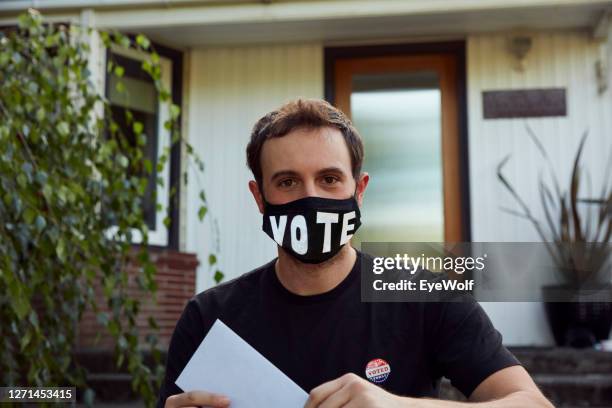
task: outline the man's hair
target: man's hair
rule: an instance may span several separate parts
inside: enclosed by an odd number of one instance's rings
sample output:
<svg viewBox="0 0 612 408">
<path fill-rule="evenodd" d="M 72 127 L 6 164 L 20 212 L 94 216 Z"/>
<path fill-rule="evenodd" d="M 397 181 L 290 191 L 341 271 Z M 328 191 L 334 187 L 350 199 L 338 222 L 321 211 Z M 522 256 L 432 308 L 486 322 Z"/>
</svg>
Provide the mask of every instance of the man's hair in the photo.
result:
<svg viewBox="0 0 612 408">
<path fill-rule="evenodd" d="M 299 128 L 315 128 L 330 127 L 338 129 L 342 134 L 349 150 L 353 177 L 357 180 L 361 171 L 364 155 L 364 149 L 361 137 L 348 118 L 339 110 L 324 100 L 314 99 L 298 99 L 286 103 L 278 109 L 268 113 L 258 120 L 252 130 L 250 141 L 247 146 L 247 162 L 261 190 L 263 186 L 262 181 L 261 156 L 262 147 L 266 140 L 278 137 L 282 137 Z"/>
</svg>

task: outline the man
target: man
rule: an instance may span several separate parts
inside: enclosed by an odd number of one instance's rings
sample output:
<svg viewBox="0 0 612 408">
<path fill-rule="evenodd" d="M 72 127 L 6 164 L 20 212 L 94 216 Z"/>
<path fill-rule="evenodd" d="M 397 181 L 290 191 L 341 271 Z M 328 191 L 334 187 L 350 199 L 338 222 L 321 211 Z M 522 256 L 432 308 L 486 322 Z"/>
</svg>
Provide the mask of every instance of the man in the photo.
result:
<svg viewBox="0 0 612 408">
<path fill-rule="evenodd" d="M 169 348 L 166 376 L 157 405 L 169 407 L 200 406 L 231 407 L 231 400 L 210 390 L 183 393 L 174 382 L 216 319 L 220 319 L 294 381 L 309 393 L 307 408 L 366 407 L 459 407 L 467 403 L 436 400 L 440 377 L 445 376 L 470 399 L 468 405 L 495 407 L 551 407 L 522 366 L 501 343 L 501 337 L 476 301 L 456 303 L 367 303 L 360 300 L 360 262 L 370 257 L 355 250 L 350 244 L 350 238 L 360 224 L 359 211 L 370 176 L 361 170 L 364 153 L 361 137 L 342 113 L 322 100 L 296 100 L 261 118 L 255 125 L 247 149 L 247 162 L 255 177 L 248 185 L 263 217 L 263 229 L 278 245 L 278 258 L 240 277 L 196 295 L 188 303 L 176 327 Z"/>
</svg>

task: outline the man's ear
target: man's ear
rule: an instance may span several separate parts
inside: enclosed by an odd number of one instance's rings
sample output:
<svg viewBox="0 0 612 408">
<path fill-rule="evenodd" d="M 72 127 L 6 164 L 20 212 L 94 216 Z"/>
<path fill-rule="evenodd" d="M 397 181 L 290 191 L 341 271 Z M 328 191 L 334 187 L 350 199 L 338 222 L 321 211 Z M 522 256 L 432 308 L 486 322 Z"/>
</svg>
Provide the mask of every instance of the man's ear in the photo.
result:
<svg viewBox="0 0 612 408">
<path fill-rule="evenodd" d="M 264 212 L 264 202 L 263 197 L 259 189 L 259 187 L 256 181 L 252 180 L 250 181 L 249 182 L 249 188 L 255 200 L 261 214 L 265 213 Z"/>
<path fill-rule="evenodd" d="M 359 177 L 359 179 L 357 182 L 356 191 L 357 201 L 360 208 L 362 205 L 363 199 L 363 195 L 366 189 L 369 182 L 369 174 L 366 172 L 362 172 Z"/>
</svg>

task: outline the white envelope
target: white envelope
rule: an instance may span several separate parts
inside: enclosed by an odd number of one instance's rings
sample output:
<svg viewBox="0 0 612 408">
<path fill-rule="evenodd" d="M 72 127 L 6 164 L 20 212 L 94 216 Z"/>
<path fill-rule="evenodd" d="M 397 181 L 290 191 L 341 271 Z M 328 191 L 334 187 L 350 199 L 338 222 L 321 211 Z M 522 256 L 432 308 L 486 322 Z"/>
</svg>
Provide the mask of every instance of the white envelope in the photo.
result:
<svg viewBox="0 0 612 408">
<path fill-rule="evenodd" d="M 308 397 L 307 393 L 239 336 L 221 321 L 217 319 L 177 379 L 176 384 L 184 391 L 201 390 L 225 395 L 230 398 L 230 408 L 247 408 L 269 407 L 296 408 L 303 407 Z"/>
</svg>

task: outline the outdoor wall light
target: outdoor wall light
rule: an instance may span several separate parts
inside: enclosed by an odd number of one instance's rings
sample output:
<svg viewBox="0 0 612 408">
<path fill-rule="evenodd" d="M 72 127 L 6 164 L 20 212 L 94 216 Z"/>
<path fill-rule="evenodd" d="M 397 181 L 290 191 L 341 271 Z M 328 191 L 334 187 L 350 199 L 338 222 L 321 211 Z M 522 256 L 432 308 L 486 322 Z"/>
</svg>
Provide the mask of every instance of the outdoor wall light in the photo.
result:
<svg viewBox="0 0 612 408">
<path fill-rule="evenodd" d="M 510 38 L 508 45 L 508 49 L 515 59 L 516 63 L 515 65 L 515 69 L 520 72 L 524 72 L 526 65 L 526 58 L 528 54 L 532 47 L 532 37 L 524 35 L 517 35 Z"/>
<path fill-rule="evenodd" d="M 598 56 L 595 62 L 595 71 L 597 82 L 598 93 L 601 95 L 608 89 L 608 77 L 609 55 L 609 50 L 612 46 L 610 43 L 612 28 L 612 9 L 603 11 L 592 30 L 592 38 L 595 42 L 598 48 Z"/>
</svg>

